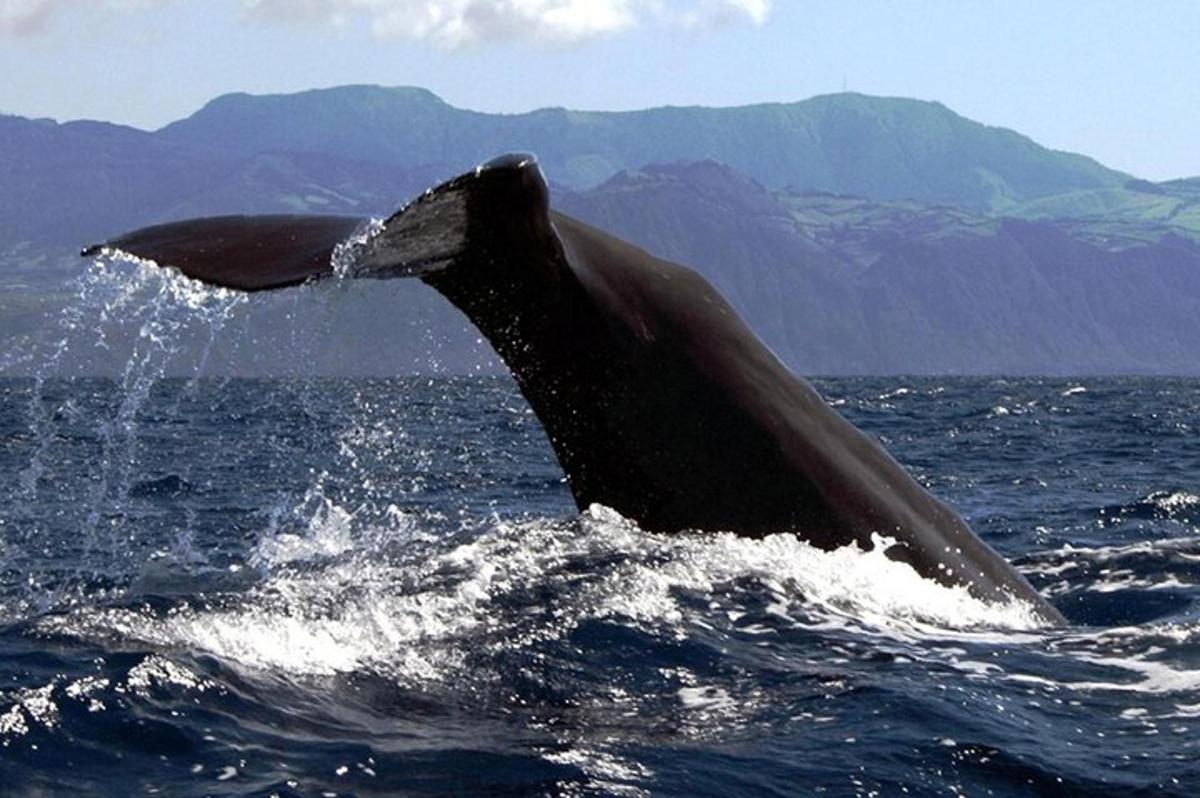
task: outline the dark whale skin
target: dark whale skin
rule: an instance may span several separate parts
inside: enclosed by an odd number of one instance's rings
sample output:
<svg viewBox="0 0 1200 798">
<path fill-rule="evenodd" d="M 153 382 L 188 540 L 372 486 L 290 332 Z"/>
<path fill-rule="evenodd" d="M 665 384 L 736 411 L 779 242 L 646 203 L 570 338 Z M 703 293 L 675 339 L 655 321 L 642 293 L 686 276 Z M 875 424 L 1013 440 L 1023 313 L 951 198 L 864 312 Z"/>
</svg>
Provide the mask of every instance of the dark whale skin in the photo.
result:
<svg viewBox="0 0 1200 798">
<path fill-rule="evenodd" d="M 702 276 L 550 209 L 547 186 L 532 156 L 506 156 L 433 189 L 394 215 L 354 254 L 352 275 L 367 278 L 419 276 L 465 313 L 501 356 L 545 429 L 579 507 L 603 503 L 650 531 L 721 530 L 756 537 L 788 531 L 825 550 L 853 543 L 870 550 L 874 534 L 892 539 L 887 555 L 909 564 L 923 576 L 991 601 L 1023 600 L 1047 623 L 1066 621 L 1012 566 L 975 535 L 954 510 L 931 495 L 878 444 L 845 421 L 809 384 L 784 366 Z M 275 288 L 331 273 L 330 257 L 359 222 L 341 217 L 218 217 L 145 228 L 84 252 L 112 249 L 147 258 L 209 283 L 246 290 Z"/>
</svg>

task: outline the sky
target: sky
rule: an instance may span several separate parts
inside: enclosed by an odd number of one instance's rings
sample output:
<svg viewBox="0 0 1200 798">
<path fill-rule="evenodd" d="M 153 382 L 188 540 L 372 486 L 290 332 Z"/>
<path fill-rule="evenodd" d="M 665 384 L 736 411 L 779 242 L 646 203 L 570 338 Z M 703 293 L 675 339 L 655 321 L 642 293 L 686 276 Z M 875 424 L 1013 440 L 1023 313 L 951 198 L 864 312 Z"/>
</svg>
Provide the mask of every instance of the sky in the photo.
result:
<svg viewBox="0 0 1200 798">
<path fill-rule="evenodd" d="M 0 112 L 35 117 L 102 119 L 152 129 L 193 112 L 214 97 L 227 92 L 275 93 L 352 83 L 423 86 L 457 107 L 513 113 L 551 105 L 593 110 L 621 110 L 663 105 L 734 105 L 790 101 L 843 90 L 935 100 L 976 121 L 1015 129 L 1052 148 L 1085 153 L 1112 167 L 1154 180 L 1200 175 L 1200 5 L 1196 0 L 682 0 L 0 0 Z"/>
</svg>

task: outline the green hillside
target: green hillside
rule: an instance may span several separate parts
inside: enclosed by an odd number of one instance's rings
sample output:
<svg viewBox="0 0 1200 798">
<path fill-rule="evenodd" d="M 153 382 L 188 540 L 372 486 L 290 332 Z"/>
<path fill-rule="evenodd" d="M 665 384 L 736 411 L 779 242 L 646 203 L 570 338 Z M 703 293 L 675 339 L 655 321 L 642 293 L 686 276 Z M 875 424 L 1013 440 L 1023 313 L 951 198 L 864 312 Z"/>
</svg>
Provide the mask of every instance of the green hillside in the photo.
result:
<svg viewBox="0 0 1200 798">
<path fill-rule="evenodd" d="M 1193 178 L 1156 184 L 1138 180 L 1128 181 L 1125 185 L 1095 189 L 1075 191 L 1034 200 L 1011 209 L 1012 215 L 1030 219 L 1070 219 L 1085 220 L 1094 227 L 1111 226 L 1114 231 L 1129 231 L 1133 228 L 1165 230 L 1200 240 L 1200 179 Z"/>
<path fill-rule="evenodd" d="M 863 195 L 875 199 L 909 199 L 950 204 L 981 211 L 1005 210 L 1043 197 L 1078 191 L 1121 187 L 1129 178 L 1083 156 L 1049 150 L 1012 131 L 980 124 L 959 116 L 939 103 L 853 94 L 828 95 L 794 103 L 723 108 L 667 107 L 628 112 L 596 112 L 548 109 L 513 115 L 489 114 L 457 109 L 424 89 L 352 86 L 260 97 L 239 93 L 218 98 L 190 117 L 172 124 L 155 134 L 160 140 L 242 154 L 280 150 L 319 153 L 346 159 L 406 165 L 441 165 L 449 173 L 507 150 L 535 151 L 552 181 L 577 189 L 594 186 L 620 171 L 652 163 L 711 160 L 723 163 L 771 188 Z"/>
</svg>

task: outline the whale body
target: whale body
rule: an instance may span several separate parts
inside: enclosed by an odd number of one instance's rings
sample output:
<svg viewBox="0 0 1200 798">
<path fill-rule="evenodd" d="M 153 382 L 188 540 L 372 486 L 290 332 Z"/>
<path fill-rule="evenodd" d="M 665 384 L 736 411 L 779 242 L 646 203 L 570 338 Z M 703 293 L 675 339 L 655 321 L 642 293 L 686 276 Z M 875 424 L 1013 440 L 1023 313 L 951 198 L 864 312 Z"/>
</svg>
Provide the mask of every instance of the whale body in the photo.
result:
<svg viewBox="0 0 1200 798">
<path fill-rule="evenodd" d="M 720 530 L 754 537 L 789 531 L 823 550 L 854 544 L 866 550 L 888 539 L 887 556 L 910 564 L 920 575 L 991 601 L 1024 600 L 1049 624 L 1064 619 L 1007 561 L 976 536 L 956 512 L 927 491 L 877 443 L 839 416 L 808 383 L 784 366 L 705 279 L 687 267 L 669 262 L 550 208 L 548 188 L 533 156 L 509 154 L 430 190 L 354 243 L 347 243 L 365 221 L 349 217 L 308 216 L 210 217 L 144 228 L 83 250 L 85 255 L 119 250 L 210 284 L 248 291 L 275 289 L 342 273 L 359 278 L 419 277 L 460 308 L 491 343 L 544 427 L 579 507 L 602 503 L 650 531 Z"/>
</svg>

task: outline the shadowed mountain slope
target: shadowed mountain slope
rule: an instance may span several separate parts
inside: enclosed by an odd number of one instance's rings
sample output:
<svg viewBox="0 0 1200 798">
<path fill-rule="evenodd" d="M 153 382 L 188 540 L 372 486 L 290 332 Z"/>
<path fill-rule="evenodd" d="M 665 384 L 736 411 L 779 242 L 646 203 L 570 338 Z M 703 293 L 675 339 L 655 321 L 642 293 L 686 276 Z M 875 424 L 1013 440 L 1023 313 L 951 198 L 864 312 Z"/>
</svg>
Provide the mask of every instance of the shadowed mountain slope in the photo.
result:
<svg viewBox="0 0 1200 798">
<path fill-rule="evenodd" d="M 506 149 L 537 150 L 560 209 L 706 274 L 785 361 L 804 373 L 1200 373 L 1200 182 L 1196 179 L 1150 184 L 1107 169 L 1084 157 L 1048 151 L 1016 133 L 972 123 L 935 103 L 845 95 L 741 108 L 664 108 L 628 113 L 593 113 L 551 109 L 509 116 L 456 110 L 425 90 L 344 87 L 279 96 L 228 95 L 157 133 L 94 122 L 65 123 L 0 116 L 0 349 L 27 363 L 28 344 L 72 299 L 66 281 L 82 267 L 77 247 L 150 223 L 220 213 L 324 213 L 382 216 L 440 179 Z M 458 373 L 493 367 L 475 332 L 430 292 L 399 283 L 363 293 L 349 286 L 332 306 L 309 297 L 254 310 L 255 357 L 228 340 L 214 342 L 224 368 L 241 373 L 270 373 L 292 339 L 313 340 L 311 363 L 319 373 L 387 374 L 436 369 Z M 88 353 L 86 368 L 102 373 L 120 368 L 120 346 Z M 316 316 L 336 323 L 307 329 Z"/>
<path fill-rule="evenodd" d="M 1135 240 L 1106 241 L 1103 226 L 986 218 L 955 209 L 823 195 L 775 194 L 717 164 L 658 166 L 620 175 L 593 191 L 562 197 L 559 206 L 665 257 L 692 264 L 709 277 L 785 361 L 804 373 L 1086 373 L 1197 372 L 1200 368 L 1200 244 L 1167 231 Z"/>
</svg>

